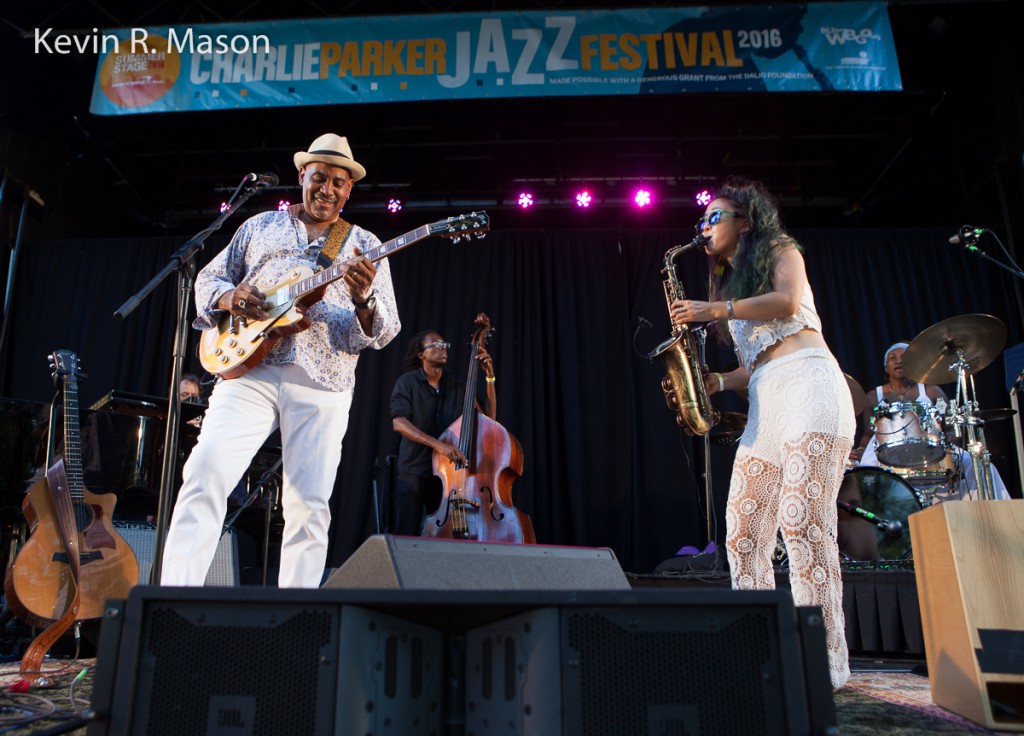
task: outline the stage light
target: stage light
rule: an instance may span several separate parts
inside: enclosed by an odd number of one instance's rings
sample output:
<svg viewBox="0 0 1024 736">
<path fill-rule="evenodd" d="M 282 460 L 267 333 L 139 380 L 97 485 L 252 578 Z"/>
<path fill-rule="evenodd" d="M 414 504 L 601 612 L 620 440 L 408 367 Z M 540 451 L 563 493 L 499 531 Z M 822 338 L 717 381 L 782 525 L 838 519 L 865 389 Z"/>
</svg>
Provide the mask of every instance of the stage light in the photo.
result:
<svg viewBox="0 0 1024 736">
<path fill-rule="evenodd" d="M 392 213 L 396 213 L 402 210 L 403 204 L 401 200 L 396 198 L 392 198 L 387 202 L 386 208 Z"/>
<path fill-rule="evenodd" d="M 518 197 L 517 203 L 521 208 L 526 209 L 534 205 L 534 198 L 532 194 L 527 192 L 521 192 Z"/>
<path fill-rule="evenodd" d="M 578 207 L 583 208 L 587 208 L 592 204 L 593 199 L 589 192 L 584 190 L 576 195 L 575 200 Z"/>
<path fill-rule="evenodd" d="M 703 206 L 707 206 L 712 200 L 712 196 L 710 192 L 706 189 L 699 192 L 695 195 L 695 200 L 698 205 Z"/>
<path fill-rule="evenodd" d="M 652 196 L 650 191 L 646 189 L 638 189 L 635 194 L 633 200 L 636 207 L 640 208 L 649 207 L 652 203 Z"/>
<path fill-rule="evenodd" d="M 291 205 L 289 200 L 282 199 L 278 201 L 277 208 L 278 211 L 286 211 Z"/>
<path fill-rule="evenodd" d="M 224 213 L 228 211 L 230 209 L 230 205 L 226 202 L 221 202 L 220 206 L 219 207 L 219 211 L 220 213 Z"/>
</svg>

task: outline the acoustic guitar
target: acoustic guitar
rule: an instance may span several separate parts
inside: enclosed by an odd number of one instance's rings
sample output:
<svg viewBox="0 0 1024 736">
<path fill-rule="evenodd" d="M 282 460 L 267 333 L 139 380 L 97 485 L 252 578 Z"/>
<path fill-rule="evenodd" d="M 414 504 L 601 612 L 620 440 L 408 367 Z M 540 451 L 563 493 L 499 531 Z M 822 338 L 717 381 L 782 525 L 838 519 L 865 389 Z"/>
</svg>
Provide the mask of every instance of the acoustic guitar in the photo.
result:
<svg viewBox="0 0 1024 736">
<path fill-rule="evenodd" d="M 316 271 L 306 266 L 297 267 L 278 283 L 263 291 L 269 306 L 267 319 L 251 323 L 242 317 L 228 314 L 214 327 L 203 331 L 199 348 L 200 361 L 206 371 L 225 379 L 239 377 L 257 365 L 283 336 L 307 329 L 311 323 L 304 317 L 305 309 L 322 298 L 328 285 L 344 276 L 344 262 Z M 486 232 L 490 225 L 486 212 L 480 211 L 443 220 L 423 226 L 381 244 L 362 255 L 374 262 L 428 237 L 437 236 L 450 238 L 457 243 L 461 238 Z"/>
<path fill-rule="evenodd" d="M 68 350 L 57 350 L 51 356 L 54 379 L 63 382 L 64 412 L 64 457 L 47 472 L 47 478 L 36 483 L 26 495 L 22 508 L 30 530 L 29 538 L 19 552 L 6 577 L 5 590 L 10 608 L 19 619 L 32 626 L 45 627 L 60 619 L 75 596 L 75 580 L 67 549 L 77 550 L 79 559 L 78 588 L 80 598 L 76 621 L 102 617 L 106 599 L 126 598 L 130 588 L 139 582 L 139 566 L 133 550 L 114 529 L 111 521 L 116 499 L 113 494 L 96 495 L 85 489 L 83 479 L 77 384 L 80 369 L 77 356 Z M 74 521 L 73 538 L 65 539 L 59 519 L 59 510 L 66 507 L 69 496 Z"/>
</svg>

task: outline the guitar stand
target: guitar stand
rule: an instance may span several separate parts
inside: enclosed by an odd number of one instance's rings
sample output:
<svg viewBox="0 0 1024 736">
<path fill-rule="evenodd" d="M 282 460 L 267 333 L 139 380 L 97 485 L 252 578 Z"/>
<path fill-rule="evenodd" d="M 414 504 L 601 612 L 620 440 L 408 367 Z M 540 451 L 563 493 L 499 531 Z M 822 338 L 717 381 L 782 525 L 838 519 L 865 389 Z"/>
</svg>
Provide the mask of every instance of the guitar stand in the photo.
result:
<svg viewBox="0 0 1024 736">
<path fill-rule="evenodd" d="M 277 472 L 281 467 L 283 462 L 283 458 L 278 458 L 272 467 L 263 473 L 256 485 L 239 508 L 225 520 L 222 535 L 230 530 L 241 514 L 245 509 L 250 507 L 258 496 L 265 495 L 269 490 L 269 497 L 264 496 L 264 506 L 265 510 L 261 567 L 261 586 L 267 586 L 270 530 L 272 520 L 273 510 L 279 498 L 280 492 L 280 478 Z"/>
</svg>

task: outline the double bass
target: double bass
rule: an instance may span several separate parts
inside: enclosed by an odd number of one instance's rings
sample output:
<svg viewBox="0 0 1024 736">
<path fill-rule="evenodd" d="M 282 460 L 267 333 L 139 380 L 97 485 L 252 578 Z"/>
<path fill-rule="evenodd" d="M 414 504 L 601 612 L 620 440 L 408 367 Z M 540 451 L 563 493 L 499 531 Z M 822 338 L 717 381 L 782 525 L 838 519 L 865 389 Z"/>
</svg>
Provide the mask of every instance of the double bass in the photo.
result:
<svg viewBox="0 0 1024 736">
<path fill-rule="evenodd" d="M 529 516 L 514 507 L 511 496 L 513 482 L 522 475 L 523 453 L 520 443 L 499 423 L 489 418 L 477 408 L 476 397 L 479 371 L 476 356 L 491 336 L 492 329 L 487 315 L 481 314 L 477 319 L 472 341 L 462 414 L 440 436 L 441 441 L 458 447 L 464 457 L 468 459 L 468 466 L 459 459 L 453 461 L 435 450 L 432 460 L 434 474 L 440 478 L 443 488 L 441 502 L 437 510 L 425 518 L 422 535 L 440 538 L 518 543 L 535 543 L 536 539 Z"/>
</svg>

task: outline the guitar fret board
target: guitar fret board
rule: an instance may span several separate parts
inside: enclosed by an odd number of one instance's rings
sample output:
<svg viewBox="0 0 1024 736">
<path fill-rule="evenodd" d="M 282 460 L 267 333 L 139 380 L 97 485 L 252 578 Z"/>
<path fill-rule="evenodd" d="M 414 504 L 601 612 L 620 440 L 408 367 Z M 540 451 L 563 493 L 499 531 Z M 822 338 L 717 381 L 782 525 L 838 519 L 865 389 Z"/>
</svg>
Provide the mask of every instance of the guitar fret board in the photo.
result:
<svg viewBox="0 0 1024 736">
<path fill-rule="evenodd" d="M 342 277 L 343 273 L 342 269 L 343 263 L 331 266 L 309 277 L 289 286 L 288 291 L 289 298 L 294 298 L 317 289 Z M 410 232 L 383 243 L 378 247 L 371 249 L 364 254 L 370 261 L 375 262 L 389 254 L 429 236 L 430 232 L 429 226 L 421 226 Z"/>
<path fill-rule="evenodd" d="M 64 463 L 70 494 L 73 500 L 83 500 L 84 479 L 82 469 L 77 383 L 65 379 L 64 392 L 64 416 L 65 432 Z"/>
</svg>

